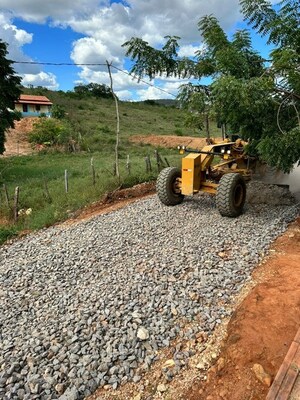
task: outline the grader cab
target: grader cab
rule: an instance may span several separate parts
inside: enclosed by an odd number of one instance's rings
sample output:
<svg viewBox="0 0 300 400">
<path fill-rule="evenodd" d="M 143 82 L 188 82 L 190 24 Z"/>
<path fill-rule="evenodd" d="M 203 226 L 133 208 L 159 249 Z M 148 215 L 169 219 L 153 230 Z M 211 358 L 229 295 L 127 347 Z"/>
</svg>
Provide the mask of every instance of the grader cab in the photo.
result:
<svg viewBox="0 0 300 400">
<path fill-rule="evenodd" d="M 237 217 L 242 213 L 246 197 L 246 181 L 251 180 L 251 168 L 253 161 L 245 152 L 245 147 L 247 143 L 238 138 L 235 142 L 226 140 L 218 143 L 212 143 L 199 150 L 193 150 L 183 147 L 178 147 L 180 154 L 188 153 L 182 160 L 181 169 L 173 167 L 169 167 L 162 170 L 158 177 L 156 186 L 158 196 L 161 202 L 168 206 L 173 206 L 182 202 L 185 195 L 190 196 L 202 191 L 216 196 L 216 205 L 218 210 L 222 216 L 233 217 Z M 217 159 L 217 163 L 213 162 Z"/>
</svg>

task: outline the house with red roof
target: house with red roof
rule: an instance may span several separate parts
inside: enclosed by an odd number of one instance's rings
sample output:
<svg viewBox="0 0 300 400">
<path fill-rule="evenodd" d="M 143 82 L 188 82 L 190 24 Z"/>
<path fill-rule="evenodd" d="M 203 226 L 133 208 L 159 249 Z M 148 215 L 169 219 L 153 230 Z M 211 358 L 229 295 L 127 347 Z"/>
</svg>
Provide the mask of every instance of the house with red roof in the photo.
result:
<svg viewBox="0 0 300 400">
<path fill-rule="evenodd" d="M 41 96 L 29 95 L 21 94 L 19 98 L 15 103 L 15 110 L 21 112 L 23 117 L 36 117 L 42 114 L 51 117 L 51 108 L 53 103 L 45 96 Z"/>
</svg>

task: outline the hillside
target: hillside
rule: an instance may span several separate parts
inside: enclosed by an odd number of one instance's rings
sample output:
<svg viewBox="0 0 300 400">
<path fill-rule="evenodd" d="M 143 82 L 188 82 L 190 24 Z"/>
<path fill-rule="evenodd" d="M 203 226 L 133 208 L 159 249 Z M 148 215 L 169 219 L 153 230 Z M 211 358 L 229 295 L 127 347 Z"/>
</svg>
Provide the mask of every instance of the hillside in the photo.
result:
<svg viewBox="0 0 300 400">
<path fill-rule="evenodd" d="M 100 150 L 104 147 L 110 147 L 111 143 L 114 139 L 116 128 L 116 115 L 115 104 L 113 100 L 109 99 L 90 96 L 79 96 L 73 92 L 51 91 L 44 89 L 26 89 L 26 94 L 45 95 L 52 101 L 54 106 L 59 105 L 66 111 L 66 119 L 70 121 L 73 129 L 73 140 L 81 139 L 84 143 L 84 150 L 96 151 Z M 192 129 L 186 128 L 184 123 L 185 117 L 185 112 L 174 107 L 168 107 L 156 104 L 139 102 L 125 102 L 119 101 L 120 132 L 125 144 L 128 137 L 135 134 L 156 134 L 195 135 Z"/>
<path fill-rule="evenodd" d="M 83 144 L 82 150 L 95 151 L 111 148 L 114 142 L 114 138 L 116 129 L 116 115 L 115 104 L 113 100 L 104 98 L 89 96 L 80 96 L 73 92 L 53 91 L 41 88 L 42 89 L 26 89 L 26 94 L 43 95 L 47 96 L 54 104 L 62 107 L 66 113 L 66 117 L 72 125 L 74 140 L 81 140 Z M 127 102 L 119 101 L 120 133 L 122 140 L 122 145 L 126 147 L 127 139 L 133 135 L 165 135 L 188 136 L 205 136 L 204 131 L 200 133 L 191 128 L 185 127 L 186 112 L 176 107 L 174 101 L 162 100 L 157 101 L 133 102 Z M 212 135 L 220 136 L 220 130 L 216 128 L 215 124 L 212 124 Z"/>
<path fill-rule="evenodd" d="M 72 140 L 77 143 L 80 150 L 91 152 L 105 152 L 109 153 L 114 150 L 116 126 L 116 115 L 115 102 L 111 99 L 88 96 L 80 96 L 73 92 L 51 91 L 43 88 L 33 89 L 28 89 L 23 90 L 27 94 L 47 96 L 53 103 L 54 107 L 59 106 L 65 111 L 65 119 L 71 126 Z M 119 101 L 120 135 L 120 153 L 128 151 L 137 140 L 130 140 L 131 136 L 137 137 L 150 136 L 148 140 L 138 140 L 139 144 L 142 142 L 160 147 L 160 141 L 155 138 L 160 135 L 180 137 L 184 136 L 205 137 L 204 133 L 185 126 L 186 113 L 176 107 L 174 101 L 162 100 L 155 101 L 135 102 L 125 102 Z M 15 123 L 15 128 L 8 131 L 7 135 L 5 157 L 30 154 L 34 151 L 26 139 L 34 124 L 39 118 L 25 118 Z M 212 136 L 220 136 L 220 131 L 212 123 Z M 176 139 L 173 146 L 177 146 Z M 178 140 L 182 144 L 182 139 Z"/>
</svg>

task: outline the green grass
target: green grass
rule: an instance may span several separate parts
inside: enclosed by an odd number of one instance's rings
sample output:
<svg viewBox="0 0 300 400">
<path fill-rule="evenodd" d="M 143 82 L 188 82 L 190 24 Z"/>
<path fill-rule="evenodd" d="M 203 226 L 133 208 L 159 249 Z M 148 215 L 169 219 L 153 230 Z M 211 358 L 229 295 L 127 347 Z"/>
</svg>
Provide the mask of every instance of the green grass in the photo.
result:
<svg viewBox="0 0 300 400">
<path fill-rule="evenodd" d="M 128 139 L 133 135 L 147 135 L 151 134 L 200 136 L 196 132 L 184 126 L 184 112 L 176 108 L 142 103 L 119 102 L 120 122 L 120 145 L 119 149 L 120 169 L 120 181 L 113 175 L 116 120 L 115 105 L 112 100 L 102 99 L 74 99 L 61 92 L 55 92 L 45 91 L 45 95 L 55 103 L 63 106 L 72 125 L 74 139 L 80 142 L 81 151 L 73 154 L 55 152 L 41 153 L 31 156 L 25 156 L 5 158 L 0 158 L 0 219 L 5 222 L 5 226 L 0 227 L 0 243 L 15 235 L 18 231 L 39 229 L 67 218 L 75 211 L 102 198 L 104 194 L 115 189 L 120 186 L 129 187 L 137 183 L 156 179 L 158 173 L 154 155 L 154 148 L 148 145 L 138 145 L 133 143 Z M 19 209 L 24 210 L 17 223 L 13 223 L 11 209 L 13 205 L 14 190 L 19 186 Z M 171 165 L 180 165 L 180 157 L 176 150 L 161 148 L 159 152 L 162 158 L 166 157 Z M 146 172 L 145 158 L 148 154 L 151 159 L 153 172 Z M 69 190 L 65 192 L 64 170 L 68 170 L 68 178 Z M 92 157 L 97 180 L 93 186 L 91 167 Z M 3 187 L 4 183 L 8 191 L 10 202 L 10 207 L 8 207 Z M 126 166 L 127 155 L 130 155 L 131 173 L 129 176 Z M 219 136 L 220 132 L 213 126 L 213 135 Z M 25 210 L 33 210 L 30 214 L 26 216 Z"/>
<path fill-rule="evenodd" d="M 131 175 L 128 174 L 125 157 L 120 159 L 120 182 L 113 174 L 114 160 L 112 154 L 96 153 L 92 154 L 96 177 L 94 186 L 93 182 L 91 164 L 91 154 L 40 154 L 28 157 L 23 156 L 3 159 L 0 160 L 0 214 L 2 218 L 9 217 L 10 223 L 0 231 L 0 244 L 19 230 L 33 230 L 52 225 L 69 217 L 75 211 L 93 202 L 101 199 L 104 194 L 119 187 L 129 187 L 137 183 L 153 180 L 157 175 L 157 168 L 152 150 L 151 155 L 153 171 L 147 173 L 144 158 L 146 154 L 150 154 L 149 145 L 138 150 L 135 146 L 130 153 Z M 12 210 L 8 207 L 4 194 L 3 185 L 5 183 L 8 193 L 12 209 L 15 188 L 19 186 L 19 208 L 25 214 L 20 216 L 17 224 L 12 224 Z M 179 156 L 173 151 L 160 151 L 161 156 L 167 156 L 169 162 L 173 165 L 179 165 Z M 68 192 L 65 191 L 65 170 L 68 170 Z M 33 211 L 27 216 L 25 211 L 30 209 Z"/>
</svg>

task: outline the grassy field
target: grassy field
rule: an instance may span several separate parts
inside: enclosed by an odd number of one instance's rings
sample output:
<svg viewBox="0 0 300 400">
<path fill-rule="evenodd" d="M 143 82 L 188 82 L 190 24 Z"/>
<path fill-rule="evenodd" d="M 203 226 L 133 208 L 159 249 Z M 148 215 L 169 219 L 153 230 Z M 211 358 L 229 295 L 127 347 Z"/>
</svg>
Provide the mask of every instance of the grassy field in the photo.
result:
<svg viewBox="0 0 300 400">
<path fill-rule="evenodd" d="M 74 211 L 100 199 L 106 193 L 120 187 L 129 187 L 137 183 L 156 179 L 158 171 L 155 163 L 154 148 L 148 145 L 135 145 L 128 140 L 131 135 L 166 134 L 200 136 L 197 132 L 184 127 L 184 112 L 174 107 L 170 107 L 140 103 L 132 103 L 120 102 L 119 106 L 120 118 L 120 181 L 114 175 L 114 155 L 116 120 L 115 106 L 113 100 L 92 98 L 84 99 L 75 99 L 61 92 L 46 92 L 45 94 L 56 104 L 63 106 L 73 127 L 73 138 L 80 143 L 80 152 L 74 153 L 64 153 L 53 151 L 27 156 L 0 158 L 0 219 L 2 223 L 0 230 L 0 243 L 20 231 L 38 229 L 68 218 Z M 176 150 L 168 149 L 159 149 L 161 156 L 166 157 L 171 165 L 180 165 L 180 158 Z M 20 215 L 16 224 L 13 220 L 12 213 L 15 187 L 19 187 L 19 205 Z M 152 171 L 146 172 L 145 156 L 150 156 L 153 166 Z M 129 154 L 131 170 L 130 175 L 125 165 Z M 65 189 L 65 170 L 68 174 L 68 193 Z M 95 182 L 93 182 L 91 158 L 95 169 Z M 3 184 L 6 188 L 9 200 L 8 204 Z M 215 131 L 216 136 L 220 133 Z"/>
</svg>

